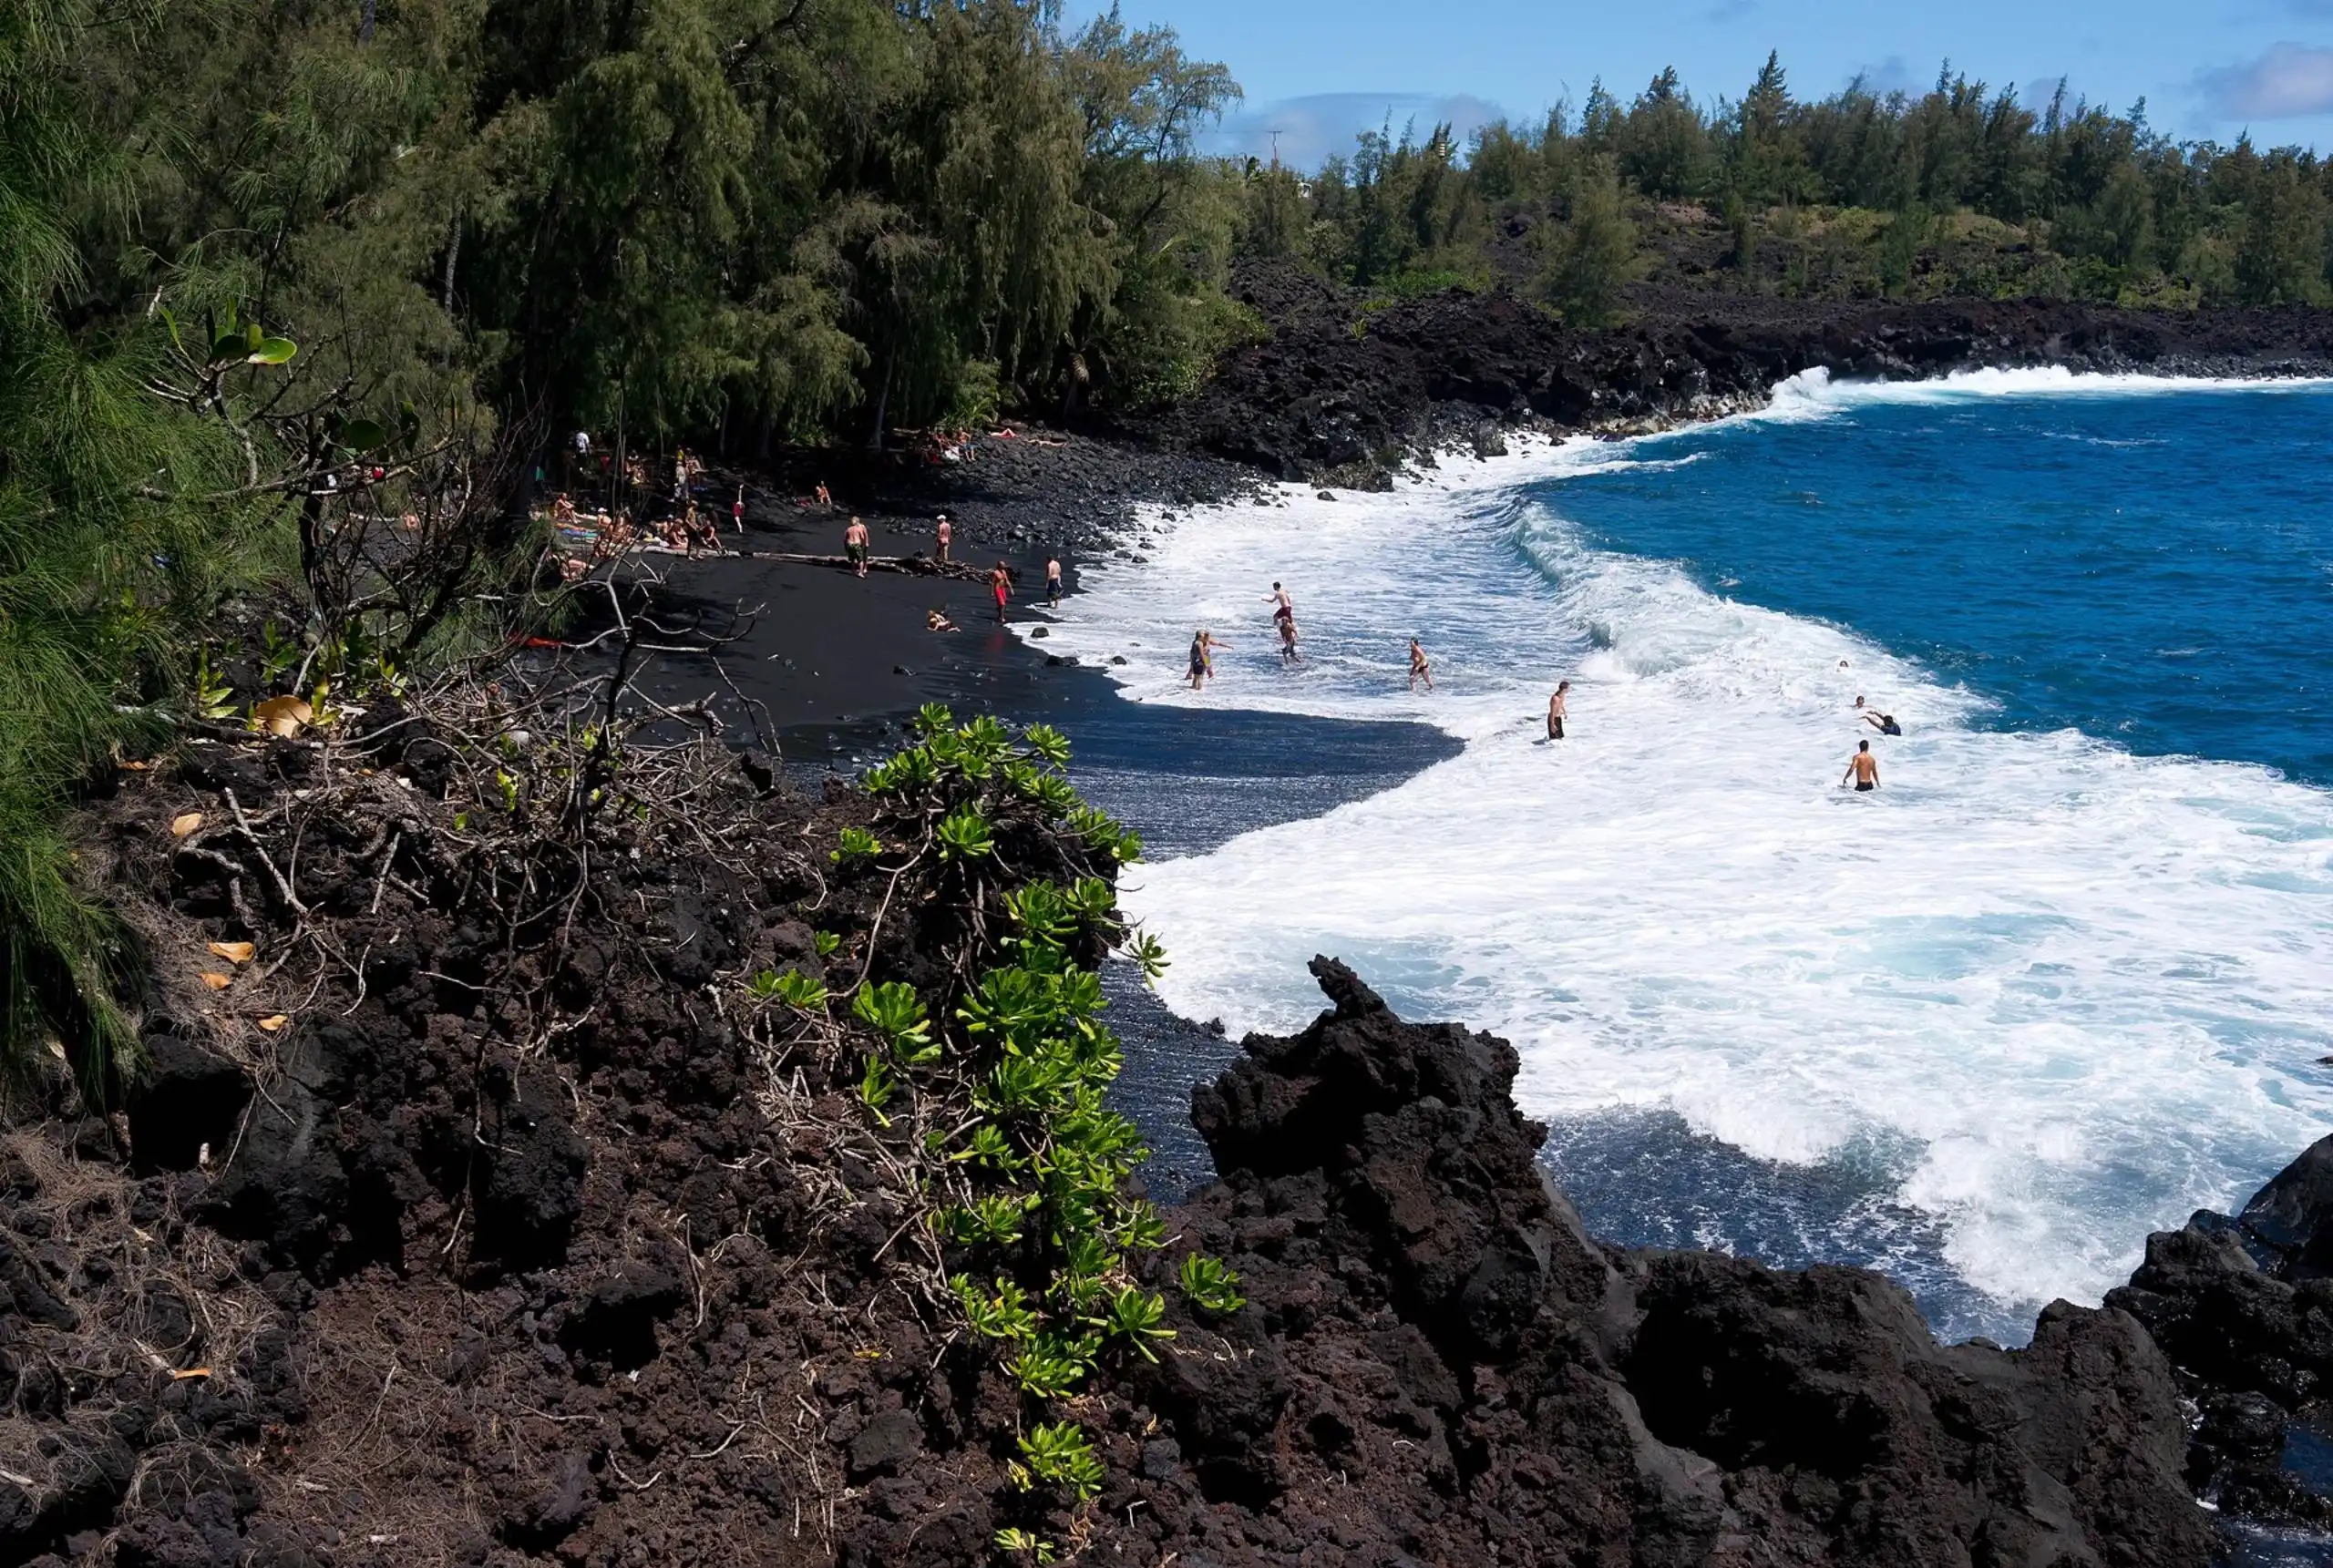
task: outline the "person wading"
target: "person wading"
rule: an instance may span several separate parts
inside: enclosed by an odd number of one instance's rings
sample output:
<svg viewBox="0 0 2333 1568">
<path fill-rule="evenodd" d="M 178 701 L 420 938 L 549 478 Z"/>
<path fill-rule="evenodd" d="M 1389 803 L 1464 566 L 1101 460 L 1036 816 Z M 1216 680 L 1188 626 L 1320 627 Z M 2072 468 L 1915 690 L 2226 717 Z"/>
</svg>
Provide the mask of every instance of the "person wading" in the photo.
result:
<svg viewBox="0 0 2333 1568">
<path fill-rule="evenodd" d="M 1851 779 L 1857 793 L 1874 791 L 1878 785 L 1878 771 L 1876 758 L 1870 753 L 1869 741 L 1858 742 L 1858 751 L 1851 757 L 1847 770 L 1841 781 L 1841 787 L 1846 787 Z"/>
<path fill-rule="evenodd" d="M 1048 559 L 1046 566 L 1046 591 L 1048 607 L 1058 608 L 1063 588 L 1063 569 L 1058 558 Z"/>
<path fill-rule="evenodd" d="M 1551 697 L 1547 716 L 1547 738 L 1552 741 L 1564 739 L 1568 681 L 1562 681 Z"/>
<path fill-rule="evenodd" d="M 1413 636 L 1409 644 L 1409 690 L 1413 692 L 1422 681 L 1429 692 L 1434 690 L 1426 654 L 1419 640 Z"/>
</svg>

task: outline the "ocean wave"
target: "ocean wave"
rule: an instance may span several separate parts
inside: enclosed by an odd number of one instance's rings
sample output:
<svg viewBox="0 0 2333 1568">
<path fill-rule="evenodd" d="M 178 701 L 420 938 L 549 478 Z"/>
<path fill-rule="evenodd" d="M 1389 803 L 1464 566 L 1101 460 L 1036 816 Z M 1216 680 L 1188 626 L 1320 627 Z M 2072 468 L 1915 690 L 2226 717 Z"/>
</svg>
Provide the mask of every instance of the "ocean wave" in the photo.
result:
<svg viewBox="0 0 2333 1568">
<path fill-rule="evenodd" d="M 1604 1107 L 1662 1108 L 1758 1158 L 1810 1163 L 1875 1135 L 1917 1148 L 1896 1197 L 1936 1217 L 1951 1266 L 2004 1307 L 1999 1333 L 2052 1295 L 2091 1300 L 2132 1266 L 2147 1230 L 2240 1197 L 2333 1117 L 2333 1095 L 2306 1065 L 2333 1045 L 2333 797 L 2245 765 L 2143 757 L 2080 733 L 1998 733 L 1977 726 L 1989 703 L 1847 630 L 1708 593 L 1674 564 L 1597 549 L 1553 510 L 1517 496 L 1514 480 L 1642 462 L 1643 444 L 1567 442 L 1382 495 L 1322 502 L 1291 487 L 1285 509 L 1232 508 L 1158 530 L 1147 562 L 1097 565 L 1048 647 L 1103 661 L 1134 700 L 1432 722 L 1469 743 L 1465 753 L 1386 794 L 1142 871 L 1125 898 L 1176 956 L 1161 992 L 1177 1011 L 1244 1028 L 1294 1028 L 1316 1007 L 1302 965 L 1316 950 L 1341 954 L 1413 1015 L 1459 1018 L 1516 1041 L 1526 1110 L 1573 1116 Z M 1832 787 L 1859 732 L 1849 705 L 1858 692 L 1907 721 L 1908 735 L 1883 743 L 1886 788 L 1861 799 Z M 1276 578 L 1295 592 L 1308 660 L 1280 667 L 1262 602 Z M 1228 630 L 1218 685 L 1193 694 L 1179 676 L 1194 625 Z M 1535 745 L 1547 688 L 1572 679 L 1572 738 Z M 1406 637 L 1424 636 L 1440 690 L 1405 691 Z"/>
</svg>

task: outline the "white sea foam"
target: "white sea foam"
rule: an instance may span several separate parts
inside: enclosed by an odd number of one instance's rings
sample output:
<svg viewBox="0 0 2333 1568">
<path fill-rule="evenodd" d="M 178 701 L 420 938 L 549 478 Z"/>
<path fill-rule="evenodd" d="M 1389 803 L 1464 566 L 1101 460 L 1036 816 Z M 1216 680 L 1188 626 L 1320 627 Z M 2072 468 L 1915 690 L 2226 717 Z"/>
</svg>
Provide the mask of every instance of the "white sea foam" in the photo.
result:
<svg viewBox="0 0 2333 1568">
<path fill-rule="evenodd" d="M 1281 508 L 1233 507 L 1157 528 L 1146 563 L 1095 565 L 1047 646 L 1106 661 L 1130 699 L 1434 723 L 1467 742 L 1464 753 L 1379 796 L 1137 872 L 1125 896 L 1175 956 L 1161 991 L 1177 1011 L 1243 1029 L 1297 1027 L 1320 1006 L 1302 963 L 1320 950 L 1344 956 L 1411 1016 L 1460 1018 L 1513 1039 L 1525 1061 L 1518 1095 L 1536 1112 L 1670 1105 L 1699 1129 L 1764 1158 L 1814 1162 L 1867 1134 L 1922 1148 L 1902 1196 L 1942 1221 L 1949 1261 L 1976 1286 L 2020 1310 L 2060 1294 L 2091 1301 L 2131 1268 L 2146 1231 L 2235 1199 L 2333 1122 L 2333 1101 L 2306 1066 L 2333 1044 L 2333 797 L 2248 766 L 2133 756 L 2079 733 L 2002 733 L 1968 726 L 1986 704 L 1843 630 L 1714 597 L 1668 564 L 1590 548 L 1552 511 L 1517 497 L 1522 480 L 1645 461 L 1657 445 L 1573 442 L 1375 496 L 1321 501 L 1291 487 Z M 1835 787 L 1859 731 L 1849 706 L 1859 692 L 1907 724 L 1883 747 L 1884 790 L 1860 797 Z M 1281 670 L 1263 601 L 1275 578 L 1294 592 L 1308 660 Z M 1215 687 L 1196 695 L 1179 682 L 1191 629 L 1205 623 L 1229 638 Z M 1573 680 L 1571 739 L 1534 744 L 1557 676 Z M 1425 637 L 1439 690 L 1404 692 L 1405 640 Z"/>
</svg>

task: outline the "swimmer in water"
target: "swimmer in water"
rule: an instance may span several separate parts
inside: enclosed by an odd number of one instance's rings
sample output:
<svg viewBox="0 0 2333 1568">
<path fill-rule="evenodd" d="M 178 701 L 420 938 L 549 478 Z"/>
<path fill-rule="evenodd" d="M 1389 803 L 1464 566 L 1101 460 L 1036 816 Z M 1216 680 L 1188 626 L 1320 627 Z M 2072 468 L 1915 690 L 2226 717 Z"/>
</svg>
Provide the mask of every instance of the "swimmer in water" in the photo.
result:
<svg viewBox="0 0 2333 1568">
<path fill-rule="evenodd" d="M 1898 723 L 1892 715 L 1878 712 L 1875 709 L 1862 713 L 1861 717 L 1881 733 L 1886 735 L 1901 735 L 1903 732 Z"/>
<path fill-rule="evenodd" d="M 1858 751 L 1850 759 L 1848 768 L 1840 784 L 1844 789 L 1852 779 L 1856 792 L 1871 792 L 1878 785 L 1878 771 L 1876 760 L 1870 753 L 1868 740 L 1858 742 Z"/>
</svg>

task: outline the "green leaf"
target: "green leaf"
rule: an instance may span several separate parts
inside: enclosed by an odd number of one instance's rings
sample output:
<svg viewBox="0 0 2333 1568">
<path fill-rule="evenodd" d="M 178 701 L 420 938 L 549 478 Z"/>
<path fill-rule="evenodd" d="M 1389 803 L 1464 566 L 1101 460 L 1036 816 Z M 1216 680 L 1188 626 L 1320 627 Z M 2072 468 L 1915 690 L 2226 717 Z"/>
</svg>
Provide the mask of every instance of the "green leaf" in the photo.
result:
<svg viewBox="0 0 2333 1568">
<path fill-rule="evenodd" d="M 293 340 L 278 337 L 268 337 L 262 340 L 246 356 L 247 363 L 254 364 L 277 365 L 289 362 L 297 352 L 297 345 Z"/>
<path fill-rule="evenodd" d="M 339 432 L 339 444 L 351 452 L 363 453 L 383 445 L 387 438 L 387 433 L 376 421 L 360 418 L 347 422 Z"/>
</svg>

